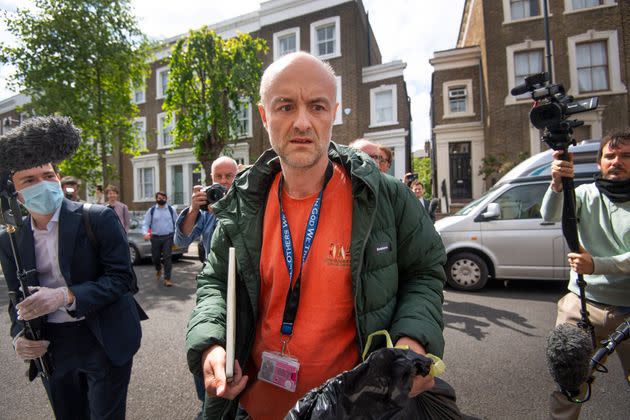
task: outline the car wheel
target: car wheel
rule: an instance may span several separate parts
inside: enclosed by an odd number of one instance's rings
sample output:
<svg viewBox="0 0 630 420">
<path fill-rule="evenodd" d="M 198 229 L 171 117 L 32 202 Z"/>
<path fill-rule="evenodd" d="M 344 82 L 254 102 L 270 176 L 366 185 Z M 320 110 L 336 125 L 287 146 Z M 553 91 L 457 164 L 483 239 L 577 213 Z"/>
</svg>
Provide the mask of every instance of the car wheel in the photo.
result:
<svg viewBox="0 0 630 420">
<path fill-rule="evenodd" d="M 138 250 L 134 245 L 130 244 L 129 243 L 129 248 L 131 263 L 132 265 L 136 265 L 140 263 L 140 255 Z"/>
<path fill-rule="evenodd" d="M 448 258 L 445 270 L 446 270 L 447 283 L 452 287 L 459 290 L 468 291 L 474 291 L 482 289 L 486 284 L 488 280 L 488 268 L 486 262 L 480 257 L 472 253 L 464 253 L 455 254 Z"/>
</svg>

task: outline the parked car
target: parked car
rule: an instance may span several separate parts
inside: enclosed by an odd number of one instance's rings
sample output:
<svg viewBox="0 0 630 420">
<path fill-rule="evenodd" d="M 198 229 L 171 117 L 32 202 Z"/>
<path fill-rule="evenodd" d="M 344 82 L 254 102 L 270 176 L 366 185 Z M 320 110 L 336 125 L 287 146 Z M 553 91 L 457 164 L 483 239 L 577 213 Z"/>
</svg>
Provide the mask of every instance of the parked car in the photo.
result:
<svg viewBox="0 0 630 420">
<path fill-rule="evenodd" d="M 139 264 L 143 260 L 151 258 L 151 245 L 150 241 L 146 241 L 143 236 L 142 229 L 142 218 L 138 217 L 132 216 L 130 222 L 128 236 L 128 240 L 130 253 L 132 264 Z M 172 251 L 172 257 L 173 261 L 178 261 L 187 250 L 186 248 L 180 248 L 173 244 Z"/>
<path fill-rule="evenodd" d="M 551 180 L 550 171 L 552 151 L 548 150 L 533 156 L 522 162 L 510 171 L 482 196 L 468 204 L 454 215 L 438 220 L 434 226 L 441 236 L 447 252 L 446 275 L 448 284 L 456 289 L 470 291 L 482 289 L 490 278 L 501 279 L 568 280 L 569 268 L 566 256 L 569 250 L 564 239 L 560 222 L 556 223 L 544 221 L 540 213 L 542 200 Z M 596 158 L 600 140 L 587 140 L 569 149 L 574 153 L 575 186 L 593 181 L 593 174 L 598 173 Z"/>
</svg>

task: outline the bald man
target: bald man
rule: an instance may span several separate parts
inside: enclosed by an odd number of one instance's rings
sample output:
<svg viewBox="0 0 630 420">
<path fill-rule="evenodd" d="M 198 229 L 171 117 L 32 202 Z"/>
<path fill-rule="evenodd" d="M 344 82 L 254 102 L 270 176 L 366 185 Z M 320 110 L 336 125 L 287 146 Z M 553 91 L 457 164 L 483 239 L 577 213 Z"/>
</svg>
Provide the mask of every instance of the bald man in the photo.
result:
<svg viewBox="0 0 630 420">
<path fill-rule="evenodd" d="M 430 220 L 408 188 L 398 181 L 381 173 L 368 156 L 330 141 L 337 108 L 335 75 L 330 65 L 302 51 L 284 56 L 270 65 L 261 79 L 259 112 L 272 147 L 252 167 L 239 174 L 227 196 L 213 207 L 218 223 L 206 264 L 197 279 L 197 305 L 190 317 L 187 336 L 188 362 L 192 373 L 203 374 L 207 394 L 204 418 L 233 418 L 239 407 L 255 419 L 281 419 L 305 393 L 340 373 L 356 366 L 369 334 L 386 329 L 398 345 L 408 345 L 413 352 L 443 354 L 441 305 L 445 257 L 443 245 Z M 236 360 L 232 380 L 226 380 L 226 305 L 225 296 L 229 246 L 235 246 L 239 277 L 236 286 Z M 434 386 L 434 377 L 415 376 L 409 396 L 414 397 Z M 277 382 L 274 367 L 293 374 Z"/>
<path fill-rule="evenodd" d="M 206 253 L 210 248 L 210 241 L 216 225 L 216 219 L 210 206 L 207 210 L 200 209 L 208 204 L 205 191 L 202 191 L 202 185 L 194 185 L 191 200 L 191 205 L 183 210 L 180 214 L 176 223 L 175 244 L 181 247 L 187 247 L 195 240 L 201 237 L 202 244 Z M 221 156 L 212 163 L 211 170 L 211 176 L 214 183 L 219 184 L 227 190 L 231 187 L 238 170 L 237 164 L 235 160 L 226 156 Z"/>
</svg>

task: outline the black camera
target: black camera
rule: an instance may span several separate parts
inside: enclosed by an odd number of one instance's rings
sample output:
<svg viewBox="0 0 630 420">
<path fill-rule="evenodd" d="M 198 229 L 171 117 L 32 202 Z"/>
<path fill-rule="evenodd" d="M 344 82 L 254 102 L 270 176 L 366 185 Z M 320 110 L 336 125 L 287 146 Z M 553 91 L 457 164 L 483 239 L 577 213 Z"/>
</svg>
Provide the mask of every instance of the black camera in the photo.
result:
<svg viewBox="0 0 630 420">
<path fill-rule="evenodd" d="M 202 188 L 201 191 L 205 192 L 207 201 L 208 203 L 200 207 L 203 210 L 208 211 L 208 206 L 213 204 L 220 200 L 220 199 L 224 197 L 227 192 L 226 188 L 220 184 L 214 182 L 214 184 Z"/>
<path fill-rule="evenodd" d="M 579 100 L 575 100 L 572 96 L 565 94 L 565 90 L 562 84 L 550 84 L 549 79 L 549 73 L 543 72 L 525 78 L 525 83 L 515 87 L 511 91 L 512 96 L 518 96 L 530 92 L 535 104 L 529 114 L 531 123 L 537 128 L 546 131 L 542 139 L 555 150 L 567 148 L 569 144 L 562 144 L 569 140 L 573 128 L 583 125 L 583 121 L 574 120 L 570 122 L 566 120 L 569 115 L 596 109 L 598 105 L 598 96 Z M 568 133 L 569 135 L 562 135 Z"/>
</svg>

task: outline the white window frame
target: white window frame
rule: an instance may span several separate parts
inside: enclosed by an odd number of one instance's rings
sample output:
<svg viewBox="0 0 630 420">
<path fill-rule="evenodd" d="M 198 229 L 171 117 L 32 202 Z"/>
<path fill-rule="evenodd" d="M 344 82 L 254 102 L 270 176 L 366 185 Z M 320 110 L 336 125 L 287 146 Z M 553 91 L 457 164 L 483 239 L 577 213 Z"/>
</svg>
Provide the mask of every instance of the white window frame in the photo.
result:
<svg viewBox="0 0 630 420">
<path fill-rule="evenodd" d="M 166 152 L 165 155 L 166 179 L 166 192 L 169 197 L 174 197 L 174 192 L 172 188 L 173 168 L 174 166 L 181 165 L 183 169 L 183 203 L 184 207 L 190 205 L 190 201 L 192 194 L 192 171 L 191 167 L 198 165 L 198 162 L 193 153 L 193 149 L 189 148 L 179 149 Z M 202 181 L 205 177 L 205 174 L 202 168 Z"/>
<path fill-rule="evenodd" d="M 132 102 L 137 105 L 142 104 L 146 102 L 146 81 L 144 78 L 143 81 L 141 85 L 136 87 L 132 85 L 131 89 L 132 91 Z M 136 101 L 135 94 L 140 91 L 142 92 L 142 100 L 138 101 Z"/>
<path fill-rule="evenodd" d="M 161 119 L 165 119 L 167 112 L 162 112 L 157 114 L 156 119 L 157 143 L 157 149 L 170 149 L 173 143 L 169 144 L 168 145 L 164 144 L 164 139 L 162 130 L 164 127 L 161 123 Z M 169 125 L 171 133 L 174 128 L 176 123 L 175 116 L 171 121 Z"/>
<path fill-rule="evenodd" d="M 338 16 L 328 18 L 324 19 L 314 22 L 310 24 L 310 38 L 311 54 L 320 58 L 321 59 L 329 59 L 339 57 L 341 56 L 340 22 L 340 17 Z M 333 54 L 318 55 L 317 42 L 317 30 L 319 27 L 328 25 L 333 22 L 335 25 L 335 45 Z"/>
<path fill-rule="evenodd" d="M 397 113 L 397 85 L 393 84 L 394 85 L 382 85 L 376 88 L 370 89 L 370 128 L 374 127 L 378 127 L 398 124 Z M 390 90 L 392 93 L 392 120 L 388 121 L 376 122 L 376 108 L 375 97 L 378 93 Z"/>
<path fill-rule="evenodd" d="M 600 5 L 582 8 L 576 9 L 573 8 L 573 0 L 564 0 L 565 7 L 564 8 L 564 14 L 577 13 L 587 11 L 592 11 L 592 10 L 605 8 L 617 6 L 617 0 L 604 0 L 604 4 Z"/>
<path fill-rule="evenodd" d="M 444 106 L 443 118 L 447 119 L 450 118 L 458 118 L 475 116 L 472 97 L 473 98 L 472 79 L 462 79 L 460 80 L 454 80 L 443 83 L 443 108 Z M 462 86 L 466 91 L 466 111 L 462 112 L 452 112 L 450 109 L 449 92 L 452 88 Z"/>
<path fill-rule="evenodd" d="M 296 51 L 300 51 L 300 27 L 293 27 L 273 34 L 273 56 L 274 61 L 281 57 L 280 52 L 279 43 L 281 38 L 291 34 L 295 34 L 296 42 Z"/>
<path fill-rule="evenodd" d="M 146 129 L 147 131 L 146 117 L 136 117 L 134 121 L 134 133 L 135 131 L 135 124 L 137 123 L 141 123 L 142 125 L 141 139 L 140 150 L 147 150 L 148 146 L 147 147 L 147 142 Z"/>
<path fill-rule="evenodd" d="M 338 104 L 337 110 L 335 116 L 334 125 L 339 125 L 343 123 L 343 116 L 342 109 L 343 111 L 342 100 L 342 76 L 336 76 L 336 100 Z"/>
<path fill-rule="evenodd" d="M 620 65 L 618 35 L 616 30 L 606 31 L 601 31 L 589 30 L 587 32 L 567 38 L 568 54 L 569 58 L 570 86 L 566 93 L 575 97 L 589 97 L 595 95 L 599 96 L 604 95 L 623 94 L 627 93 L 627 89 L 621 78 L 621 69 Z M 606 41 L 607 43 L 609 86 L 609 90 L 605 91 L 590 92 L 580 93 L 579 88 L 577 66 L 576 47 L 579 44 L 594 41 Z"/>
<path fill-rule="evenodd" d="M 536 50 L 543 49 L 543 71 L 549 71 L 546 67 L 547 63 L 545 57 L 545 40 L 533 41 L 528 39 L 523 43 L 512 45 L 506 47 L 507 75 L 508 86 L 507 93 L 504 104 L 509 105 L 523 104 L 527 101 L 531 101 L 530 97 L 517 98 L 517 97 L 511 95 L 510 91 L 515 87 L 515 68 L 514 57 L 515 53 L 531 50 Z M 552 61 L 552 71 L 555 75 L 554 64 Z M 553 43 L 552 41 L 551 46 L 552 54 L 554 50 Z"/>
<path fill-rule="evenodd" d="M 153 168 L 154 172 L 154 194 L 159 191 L 160 179 L 158 154 L 156 153 L 138 156 L 131 159 L 133 170 L 133 186 L 134 196 L 133 201 L 138 203 L 143 202 L 152 202 L 155 200 L 155 196 L 147 197 L 140 197 L 140 189 L 138 176 L 138 169 Z"/>
<path fill-rule="evenodd" d="M 539 19 L 543 19 L 544 15 L 543 2 L 542 0 L 537 0 L 539 4 L 540 15 L 525 18 L 517 19 L 512 19 L 511 13 L 510 0 L 502 0 L 503 10 L 504 19 L 503 24 L 507 24 L 519 22 L 524 22 Z M 551 16 L 551 12 L 547 15 Z"/>
<path fill-rule="evenodd" d="M 252 114 L 252 110 L 253 106 L 252 102 L 244 100 L 245 101 L 240 102 L 239 107 L 247 105 L 246 112 L 247 110 L 247 125 L 246 129 L 244 133 L 238 133 L 237 136 L 238 139 L 252 138 L 253 136 Z"/>
<path fill-rule="evenodd" d="M 168 66 L 164 66 L 164 67 L 157 68 L 155 72 L 156 78 L 156 99 L 161 99 L 165 98 L 166 94 L 167 93 L 163 91 L 161 81 L 161 74 L 165 72 L 169 73 L 169 68 Z"/>
</svg>

